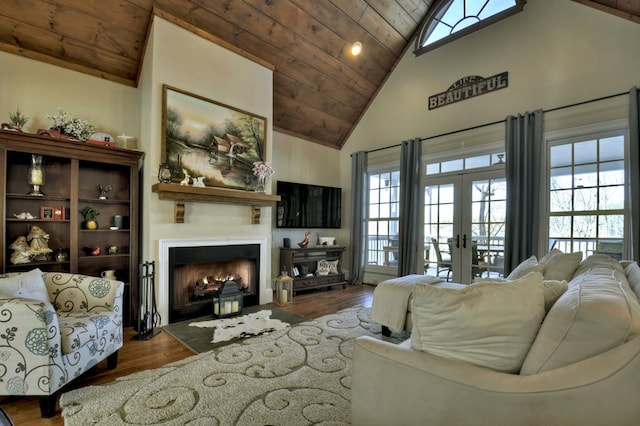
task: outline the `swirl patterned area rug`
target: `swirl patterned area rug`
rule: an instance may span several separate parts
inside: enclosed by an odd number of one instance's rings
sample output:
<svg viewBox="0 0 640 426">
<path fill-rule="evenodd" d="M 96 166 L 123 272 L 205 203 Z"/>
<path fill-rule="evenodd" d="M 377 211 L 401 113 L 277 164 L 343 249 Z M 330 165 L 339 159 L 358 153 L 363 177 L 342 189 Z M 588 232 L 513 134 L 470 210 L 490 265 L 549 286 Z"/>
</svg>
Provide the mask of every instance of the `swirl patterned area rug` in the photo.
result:
<svg viewBox="0 0 640 426">
<path fill-rule="evenodd" d="M 380 326 L 369 319 L 370 308 L 355 307 L 271 333 L 190 357 L 163 367 L 122 377 L 109 384 L 76 389 L 62 395 L 60 402 L 65 425 L 189 425 L 193 426 L 230 425 L 298 425 L 322 423 L 336 425 L 350 423 L 350 400 L 353 341 L 358 336 L 367 335 L 380 337 Z"/>
</svg>

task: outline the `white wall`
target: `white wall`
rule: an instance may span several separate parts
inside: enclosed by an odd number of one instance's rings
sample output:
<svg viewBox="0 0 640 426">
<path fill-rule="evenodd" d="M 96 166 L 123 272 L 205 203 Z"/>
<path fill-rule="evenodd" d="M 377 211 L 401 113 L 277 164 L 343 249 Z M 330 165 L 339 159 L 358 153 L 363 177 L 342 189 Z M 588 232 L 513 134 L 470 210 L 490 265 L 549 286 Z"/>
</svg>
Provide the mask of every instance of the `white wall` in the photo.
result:
<svg viewBox="0 0 640 426">
<path fill-rule="evenodd" d="M 341 152 L 341 186 L 350 186 L 350 156 L 353 152 L 390 146 L 415 137 L 430 137 L 502 120 L 508 115 L 539 109 L 546 110 L 628 91 L 632 86 L 640 84 L 640 25 L 571 1 L 545 0 L 528 1 L 521 13 L 418 57 L 410 51 L 406 53 L 348 140 Z M 442 92 L 458 79 L 471 75 L 488 77 L 504 71 L 509 71 L 509 86 L 504 89 L 429 111 L 427 103 L 429 96 Z M 545 130 L 584 125 L 588 123 L 626 118 L 628 101 L 625 97 L 590 105 L 545 114 Z M 478 135 L 461 134 L 444 139 L 449 147 L 458 148 L 468 139 Z M 483 129 L 487 142 L 493 142 L 505 132 Z M 428 153 L 443 139 L 424 142 L 423 152 Z"/>
<path fill-rule="evenodd" d="M 272 180 L 273 192 L 275 193 L 275 185 L 277 180 L 340 187 L 340 151 L 317 144 L 308 142 L 298 138 L 280 133 L 275 133 L 274 154 L 271 158 L 275 173 Z M 303 240 L 305 231 L 310 231 L 312 244 L 318 236 L 335 236 L 339 245 L 349 245 L 349 234 L 343 229 L 330 229 L 325 230 L 315 229 L 275 229 L 275 217 L 272 222 L 273 229 L 272 234 L 273 238 L 272 273 L 277 274 L 280 270 L 279 253 L 278 248 L 282 246 L 284 237 L 291 239 L 292 246 L 296 248 L 296 243 Z M 343 224 L 345 221 L 346 213 L 343 208 L 342 217 Z M 343 206 L 344 202 L 345 192 L 343 187 Z"/>
<path fill-rule="evenodd" d="M 98 131 L 106 132 L 115 136 L 124 132 L 129 135 L 138 135 L 140 131 L 140 93 L 137 89 L 95 77 L 0 51 L 0 121 L 8 122 L 10 112 L 15 112 L 17 107 L 30 118 L 23 130 L 34 133 L 40 128 L 48 129 L 53 123 L 45 117 L 55 113 L 57 108 L 63 108 L 67 113 L 88 120 L 96 126 Z"/>
<path fill-rule="evenodd" d="M 273 90 L 271 70 L 221 47 L 160 18 L 155 16 L 149 38 L 144 63 L 141 84 L 144 109 L 141 139 L 146 155 L 146 183 L 143 187 L 144 206 L 142 218 L 143 242 L 143 256 L 148 259 L 159 259 L 159 241 L 170 239 L 235 238 L 244 236 L 265 237 L 270 247 L 271 237 L 271 208 L 262 208 L 261 224 L 251 224 L 251 207 L 221 204 L 186 202 L 185 223 L 177 225 L 174 221 L 174 201 L 161 200 L 151 190 L 151 184 L 156 182 L 158 166 L 161 160 L 162 136 L 162 85 L 166 84 L 266 118 L 268 123 L 272 123 L 272 96 Z M 270 286 L 271 270 L 267 267 L 267 276 L 261 276 L 261 284 L 263 291 L 260 295 L 260 303 L 270 302 L 271 293 L 265 290 Z M 267 158 L 271 158 L 273 134 L 271 127 L 267 126 Z M 167 283 L 157 282 L 160 289 L 166 288 Z M 164 311 L 166 307 L 160 306 L 160 313 Z"/>
</svg>

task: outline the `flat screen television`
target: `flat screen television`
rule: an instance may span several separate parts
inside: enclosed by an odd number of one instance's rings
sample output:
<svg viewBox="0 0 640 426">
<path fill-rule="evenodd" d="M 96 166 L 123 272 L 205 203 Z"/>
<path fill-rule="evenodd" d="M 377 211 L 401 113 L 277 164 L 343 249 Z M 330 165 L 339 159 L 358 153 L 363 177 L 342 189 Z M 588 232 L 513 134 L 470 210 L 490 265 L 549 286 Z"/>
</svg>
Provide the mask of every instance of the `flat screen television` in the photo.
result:
<svg viewBox="0 0 640 426">
<path fill-rule="evenodd" d="M 276 228 L 341 228 L 341 188 L 281 181 L 277 181 L 277 193 L 282 199 L 277 203 L 276 216 Z"/>
</svg>

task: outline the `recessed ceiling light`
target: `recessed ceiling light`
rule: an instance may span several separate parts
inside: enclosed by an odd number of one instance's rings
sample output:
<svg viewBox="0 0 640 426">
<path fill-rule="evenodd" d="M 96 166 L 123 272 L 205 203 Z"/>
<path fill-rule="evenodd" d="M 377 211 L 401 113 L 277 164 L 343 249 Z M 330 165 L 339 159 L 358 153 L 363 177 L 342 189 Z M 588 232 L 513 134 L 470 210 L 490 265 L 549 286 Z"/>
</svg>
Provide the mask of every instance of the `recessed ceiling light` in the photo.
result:
<svg viewBox="0 0 640 426">
<path fill-rule="evenodd" d="M 362 51 L 362 43 L 358 41 L 354 43 L 353 44 L 351 48 L 351 53 L 354 57 L 355 56 L 359 55 Z"/>
</svg>

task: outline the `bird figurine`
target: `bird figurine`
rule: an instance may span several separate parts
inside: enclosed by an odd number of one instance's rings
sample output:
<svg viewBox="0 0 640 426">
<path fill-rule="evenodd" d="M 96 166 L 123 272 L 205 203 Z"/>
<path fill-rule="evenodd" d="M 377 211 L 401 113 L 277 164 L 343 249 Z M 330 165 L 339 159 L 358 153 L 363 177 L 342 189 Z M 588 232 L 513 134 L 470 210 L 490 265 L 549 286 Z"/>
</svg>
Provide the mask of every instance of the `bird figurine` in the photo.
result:
<svg viewBox="0 0 640 426">
<path fill-rule="evenodd" d="M 108 194 L 113 188 L 114 187 L 110 184 L 102 185 L 103 184 L 99 184 L 97 185 L 99 192 L 99 199 L 103 200 L 108 199 L 107 193 Z"/>
<path fill-rule="evenodd" d="M 310 232 L 306 230 L 304 239 L 300 242 L 298 244 L 300 248 L 306 248 L 308 245 L 310 240 L 309 238 Z"/>
<path fill-rule="evenodd" d="M 18 219 L 35 219 L 35 216 L 28 212 L 22 212 L 18 214 L 12 214 Z"/>
</svg>

